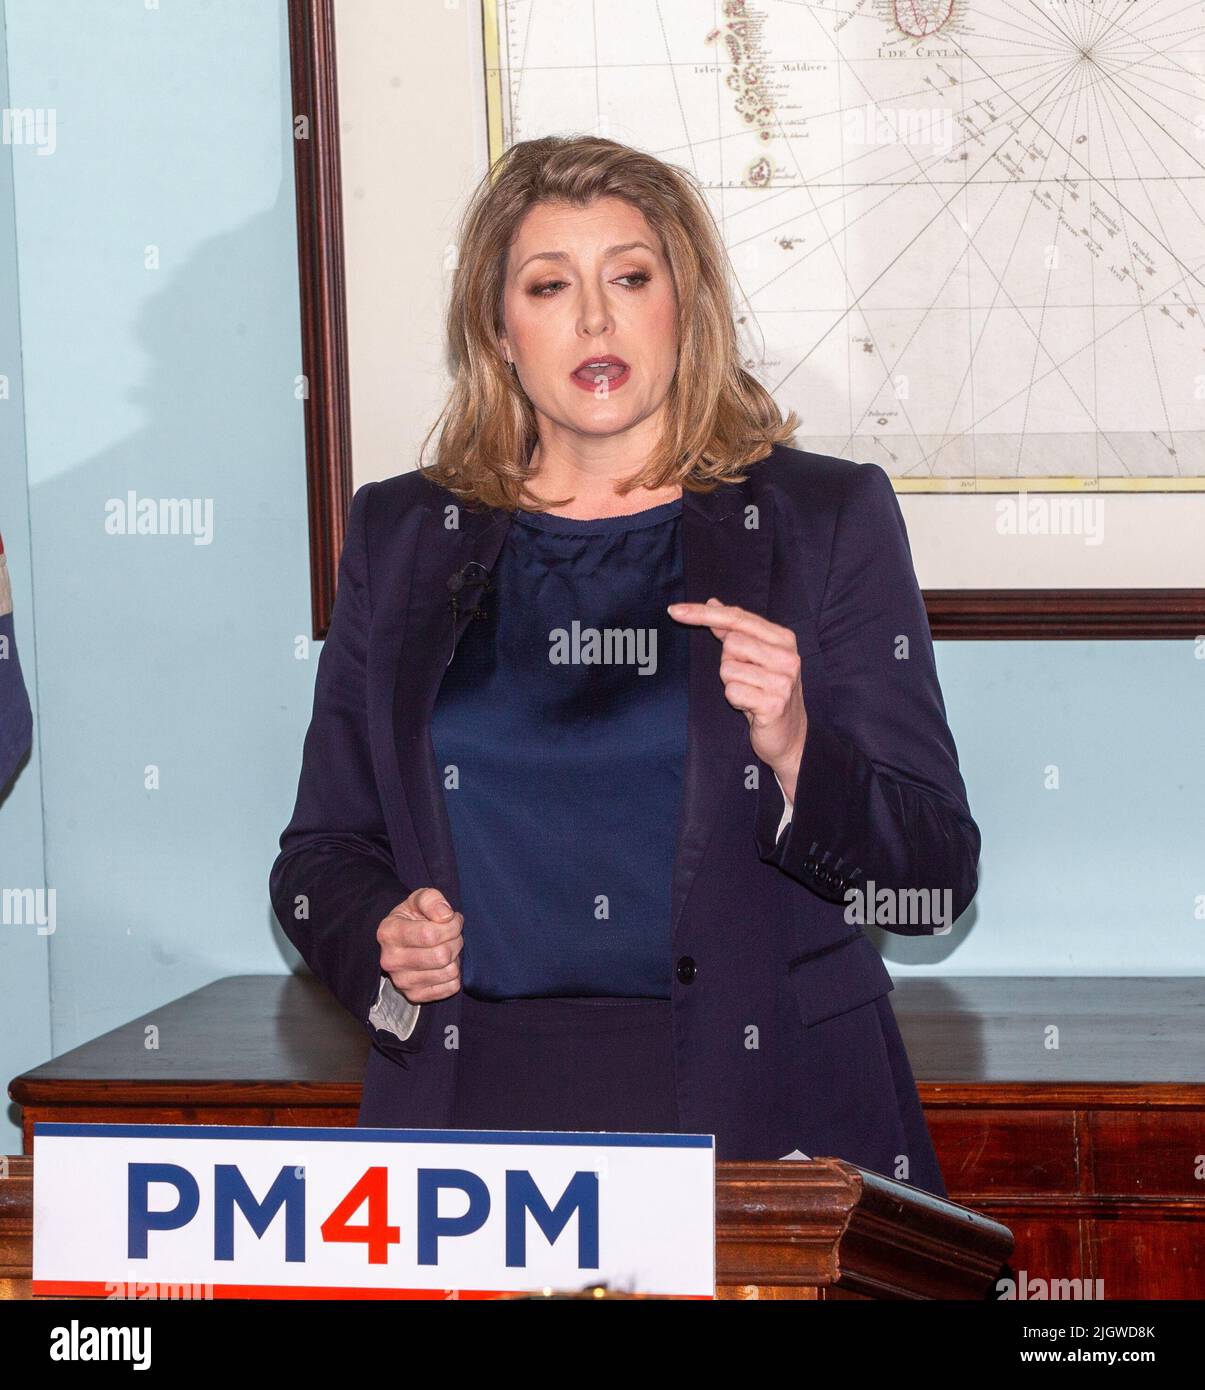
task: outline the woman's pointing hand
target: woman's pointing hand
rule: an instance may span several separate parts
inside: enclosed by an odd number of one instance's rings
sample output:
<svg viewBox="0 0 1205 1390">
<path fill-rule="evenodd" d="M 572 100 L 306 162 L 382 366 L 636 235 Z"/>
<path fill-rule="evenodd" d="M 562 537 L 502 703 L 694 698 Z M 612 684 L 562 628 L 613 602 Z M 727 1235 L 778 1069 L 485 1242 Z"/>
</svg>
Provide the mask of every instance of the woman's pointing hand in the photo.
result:
<svg viewBox="0 0 1205 1390">
<path fill-rule="evenodd" d="M 747 715 L 752 751 L 774 771 L 792 803 L 807 732 L 807 718 L 801 682 L 801 665 L 794 632 L 746 610 L 711 598 L 705 603 L 674 603 L 666 609 L 676 621 L 708 627 L 722 642 L 720 673 L 727 702 Z"/>
</svg>

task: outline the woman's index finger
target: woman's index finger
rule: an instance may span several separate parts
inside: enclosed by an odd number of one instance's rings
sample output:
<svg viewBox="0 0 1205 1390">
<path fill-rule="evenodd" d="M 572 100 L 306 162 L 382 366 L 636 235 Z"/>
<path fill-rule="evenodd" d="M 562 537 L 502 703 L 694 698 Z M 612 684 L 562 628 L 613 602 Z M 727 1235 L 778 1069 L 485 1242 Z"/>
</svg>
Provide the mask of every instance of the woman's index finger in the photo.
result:
<svg viewBox="0 0 1205 1390">
<path fill-rule="evenodd" d="M 792 632 L 748 610 L 735 605 L 685 602 L 668 605 L 667 610 L 675 620 L 689 624 L 709 626 L 718 636 L 728 631 L 743 632 L 777 646 L 790 646 L 795 640 Z"/>
</svg>

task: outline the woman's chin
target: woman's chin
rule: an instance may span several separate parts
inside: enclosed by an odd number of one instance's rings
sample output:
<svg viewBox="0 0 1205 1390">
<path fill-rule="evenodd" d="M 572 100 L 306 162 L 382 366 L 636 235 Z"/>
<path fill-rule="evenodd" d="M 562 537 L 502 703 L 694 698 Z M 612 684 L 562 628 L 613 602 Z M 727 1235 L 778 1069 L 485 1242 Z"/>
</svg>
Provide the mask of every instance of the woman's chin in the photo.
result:
<svg viewBox="0 0 1205 1390">
<path fill-rule="evenodd" d="M 574 428 L 585 434 L 609 435 L 620 433 L 640 423 L 645 417 L 645 413 L 634 407 L 633 403 L 626 403 L 615 400 L 586 401 L 568 414 Z"/>
</svg>

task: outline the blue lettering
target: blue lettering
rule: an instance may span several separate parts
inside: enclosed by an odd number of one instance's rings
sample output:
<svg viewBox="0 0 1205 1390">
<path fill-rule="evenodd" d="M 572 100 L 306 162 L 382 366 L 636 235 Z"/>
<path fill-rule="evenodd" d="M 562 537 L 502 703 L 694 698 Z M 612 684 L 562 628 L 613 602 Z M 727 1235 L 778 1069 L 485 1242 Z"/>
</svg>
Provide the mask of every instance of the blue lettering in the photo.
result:
<svg viewBox="0 0 1205 1390">
<path fill-rule="evenodd" d="M 423 1265 L 438 1265 L 438 1242 L 442 1236 L 455 1237 L 473 1233 L 482 1227 L 489 1215 L 491 1203 L 487 1186 L 479 1176 L 466 1170 L 440 1169 L 418 1169 L 418 1264 Z M 439 1217 L 439 1193 L 444 1190 L 460 1190 L 469 1198 L 469 1209 L 461 1217 Z"/>
<path fill-rule="evenodd" d="M 127 1196 L 128 1228 L 128 1258 L 146 1259 L 148 1254 L 148 1233 L 152 1230 L 175 1230 L 187 1225 L 196 1214 L 199 1204 L 199 1187 L 192 1174 L 178 1165 L 163 1163 L 130 1163 L 128 1170 Z M 155 1182 L 169 1184 L 176 1189 L 178 1200 L 174 1209 L 152 1212 L 148 1207 L 149 1186 Z"/>
<path fill-rule="evenodd" d="M 586 1269 L 599 1268 L 599 1198 L 597 1173 L 577 1172 L 569 1183 L 555 1208 L 550 1208 L 527 1170 L 508 1170 L 506 1194 L 506 1262 L 508 1267 L 526 1267 L 526 1217 L 529 1210 L 550 1245 L 554 1244 L 575 1211 L 578 1215 L 578 1267 Z"/>
<path fill-rule="evenodd" d="M 234 1260 L 234 1207 L 238 1206 L 257 1238 L 262 1238 L 281 1206 L 285 1206 L 285 1262 L 305 1262 L 305 1195 L 304 1176 L 296 1166 L 283 1166 L 262 1202 L 256 1201 L 237 1165 L 219 1164 L 215 1166 L 214 1247 L 215 1260 Z"/>
</svg>

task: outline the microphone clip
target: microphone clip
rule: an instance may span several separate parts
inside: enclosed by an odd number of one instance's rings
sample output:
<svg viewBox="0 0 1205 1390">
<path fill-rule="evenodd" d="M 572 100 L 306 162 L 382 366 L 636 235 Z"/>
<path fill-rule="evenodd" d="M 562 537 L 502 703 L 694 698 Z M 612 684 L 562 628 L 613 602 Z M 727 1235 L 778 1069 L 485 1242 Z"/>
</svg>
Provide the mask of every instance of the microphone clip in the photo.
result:
<svg viewBox="0 0 1205 1390">
<path fill-rule="evenodd" d="M 466 588 L 478 590 L 478 600 L 493 589 L 489 571 L 477 561 L 471 561 L 466 566 L 450 575 L 447 581 L 447 586 L 450 592 L 449 605 L 454 625 L 460 613 L 460 604 L 462 593 Z M 484 618 L 489 615 L 478 605 L 468 610 L 470 620 L 474 618 Z"/>
</svg>

